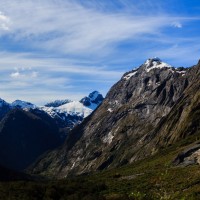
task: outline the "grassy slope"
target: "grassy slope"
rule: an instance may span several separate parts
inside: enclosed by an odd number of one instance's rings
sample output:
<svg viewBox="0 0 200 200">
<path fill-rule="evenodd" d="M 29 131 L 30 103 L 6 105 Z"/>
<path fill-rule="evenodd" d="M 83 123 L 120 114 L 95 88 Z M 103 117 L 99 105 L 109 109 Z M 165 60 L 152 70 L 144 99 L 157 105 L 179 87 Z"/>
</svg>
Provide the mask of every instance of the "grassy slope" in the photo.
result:
<svg viewBox="0 0 200 200">
<path fill-rule="evenodd" d="M 19 199 L 21 200 L 26 199 L 30 200 L 35 199 L 41 200 L 42 199 L 54 200 L 65 199 L 69 200 L 72 199 L 76 200 L 85 199 L 96 199 L 94 200 L 103 199 L 111 200 L 124 199 L 171 199 L 200 199 L 200 167 L 196 165 L 185 167 L 172 167 L 171 162 L 180 151 L 196 140 L 197 135 L 193 135 L 175 145 L 163 150 L 158 154 L 152 157 L 139 162 L 116 169 L 112 169 L 90 175 L 66 179 L 66 180 L 34 182 L 26 182 L 22 181 L 14 182 L 5 182 L 0 183 L 0 199 L 6 200 Z"/>
</svg>

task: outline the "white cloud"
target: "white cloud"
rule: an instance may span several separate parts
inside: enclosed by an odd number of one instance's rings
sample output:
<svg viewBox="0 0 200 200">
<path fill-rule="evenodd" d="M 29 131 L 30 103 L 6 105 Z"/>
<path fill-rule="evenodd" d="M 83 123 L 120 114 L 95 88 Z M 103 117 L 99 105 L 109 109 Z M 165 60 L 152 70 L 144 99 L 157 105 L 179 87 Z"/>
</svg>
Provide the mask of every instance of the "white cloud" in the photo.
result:
<svg viewBox="0 0 200 200">
<path fill-rule="evenodd" d="M 163 27 L 170 26 L 175 17 L 170 17 L 165 14 L 145 13 L 145 15 L 131 13 L 126 8 L 120 12 L 104 12 L 93 7 L 86 7 L 77 3 L 76 1 L 66 1 L 58 0 L 60 1 L 46 0 L 42 1 L 24 0 L 19 1 L 15 0 L 2 0 L 3 2 L 1 8 L 6 15 L 9 16 L 10 21 L 12 22 L 9 27 L 9 31 L 14 40 L 28 40 L 33 47 L 57 52 L 61 52 L 65 54 L 70 54 L 81 55 L 86 54 L 88 55 L 93 54 L 101 56 L 106 55 L 112 51 L 116 44 L 122 41 L 129 39 L 134 40 L 134 38 L 144 34 L 157 34 Z M 180 27 L 180 24 L 175 23 L 176 27 Z M 137 9 L 137 3 L 133 8 Z"/>
<path fill-rule="evenodd" d="M 178 28 L 182 28 L 183 27 L 181 23 L 179 22 L 173 22 L 172 25 L 173 27 Z"/>
<path fill-rule="evenodd" d="M 21 68 L 15 68 L 16 71 L 11 73 L 10 76 L 11 78 L 15 78 L 16 79 L 20 78 L 21 81 L 24 79 L 36 78 L 38 76 L 38 72 L 34 71 L 31 70 L 31 68 L 27 68 L 27 69 L 23 67 Z"/>
<path fill-rule="evenodd" d="M 55 99 L 65 98 L 69 98 L 73 100 L 78 100 L 90 92 L 94 90 L 100 90 L 106 93 L 110 86 L 120 78 L 123 73 L 122 71 L 109 69 L 109 67 L 95 66 L 89 66 L 92 64 L 89 61 L 82 65 L 77 63 L 72 59 L 44 58 L 39 57 L 41 56 L 36 57 L 30 54 L 18 53 L 0 52 L 0 67 L 1 71 L 0 88 L 0 97 L 10 102 L 16 99 L 22 99 L 32 101 L 33 103 L 40 104 L 43 102 Z M 20 67 L 14 67 L 16 66 L 22 66 Z"/>
<path fill-rule="evenodd" d="M 8 17 L 1 12 L 0 13 L 0 30 L 7 31 L 9 30 L 10 20 Z"/>
<path fill-rule="evenodd" d="M 17 78 L 21 76 L 22 75 L 18 72 L 14 72 L 9 75 L 13 78 Z"/>
<path fill-rule="evenodd" d="M 166 28 L 171 27 L 181 28 L 185 21 L 195 20 L 189 17 L 171 15 L 161 9 L 159 4 L 149 0 L 139 1 L 134 1 L 130 6 L 131 1 L 123 0 L 108 2 L 95 0 L 91 1 L 69 0 L 1 0 L 0 7 L 0 41 L 3 37 L 2 43 L 7 43 L 1 46 L 0 57 L 0 67 L 1 71 L 0 88 L 0 97 L 8 97 L 8 99 L 21 98 L 33 100 L 37 103 L 43 99 L 69 98 L 74 98 L 76 93 L 81 97 L 87 95 L 88 91 L 94 89 L 96 90 L 101 89 L 105 93 L 121 76 L 126 71 L 130 70 L 132 64 L 138 65 L 152 54 L 173 59 L 181 60 L 185 53 L 191 55 L 190 62 L 197 54 L 199 48 L 195 47 L 195 54 L 189 42 L 184 46 L 179 46 L 171 48 L 175 43 L 179 44 L 184 42 L 185 38 L 169 35 L 165 33 Z M 122 7 L 119 9 L 114 2 L 121 2 Z M 200 39 L 192 38 L 191 45 Z M 21 53 L 8 52 L 19 50 Z M 126 48 L 122 47 L 125 43 L 127 44 Z M 26 66 L 24 67 L 15 67 L 16 66 Z M 134 46 L 137 42 L 139 45 Z M 165 45 L 166 51 L 163 50 Z M 5 48 L 4 52 L 1 50 Z"/>
</svg>

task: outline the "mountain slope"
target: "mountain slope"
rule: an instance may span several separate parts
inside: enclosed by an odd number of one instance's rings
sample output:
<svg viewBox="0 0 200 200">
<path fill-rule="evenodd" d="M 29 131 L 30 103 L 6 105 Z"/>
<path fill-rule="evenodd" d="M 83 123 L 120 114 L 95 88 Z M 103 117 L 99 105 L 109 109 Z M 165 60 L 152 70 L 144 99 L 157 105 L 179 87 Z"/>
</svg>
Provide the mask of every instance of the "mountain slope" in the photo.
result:
<svg viewBox="0 0 200 200">
<path fill-rule="evenodd" d="M 0 99 L 0 121 L 6 114 L 7 113 L 11 110 L 11 108 L 10 104 L 5 101 L 2 99 Z"/>
<path fill-rule="evenodd" d="M 85 117 L 89 116 L 101 103 L 103 100 L 103 96 L 97 91 L 93 91 L 93 92 L 88 95 L 88 96 L 83 98 L 79 101 L 61 100 L 57 100 L 53 102 L 47 104 L 47 106 L 43 106 L 36 109 L 42 111 L 46 113 L 53 119 L 54 119 L 57 124 L 64 132 L 63 137 L 65 137 L 69 131 L 73 129 L 76 125 L 81 123 Z"/>
<path fill-rule="evenodd" d="M 36 105 L 33 104 L 29 102 L 19 100 L 15 100 L 15 101 L 11 103 L 11 107 L 15 108 L 28 109 L 32 109 L 36 108 Z"/>
<path fill-rule="evenodd" d="M 147 146 L 151 146 L 155 148 L 155 146 L 159 147 L 168 146 L 174 143 L 179 140 L 195 134 L 199 137 L 198 135 L 200 131 L 200 104 L 200 80 L 199 82 L 200 74 L 200 62 L 198 65 L 193 67 L 188 70 L 188 80 L 191 84 L 187 88 L 171 111 L 158 125 L 154 131 L 147 135 L 149 142 Z"/>
<path fill-rule="evenodd" d="M 168 141 L 171 141 L 170 144 L 183 138 L 188 134 L 182 135 L 175 134 L 182 128 L 180 126 L 172 132 L 167 128 L 171 119 L 172 127 L 179 124 L 175 121 L 174 116 L 177 116 L 177 120 L 183 120 L 184 117 L 179 118 L 179 107 L 184 98 L 186 99 L 185 106 L 188 106 L 187 101 L 197 94 L 199 82 L 199 71 L 200 65 L 188 69 L 180 68 L 175 68 L 163 62 L 159 58 L 148 59 L 148 60 L 137 69 L 124 74 L 120 81 L 111 88 L 103 102 L 97 110 L 79 126 L 74 129 L 69 135 L 63 147 L 48 154 L 45 158 L 38 161 L 35 166 L 32 172 L 39 173 L 46 173 L 58 176 L 63 176 L 73 174 L 87 173 L 93 170 L 101 170 L 110 167 L 120 166 L 144 158 L 157 152 L 161 147 L 169 144 L 166 141 L 166 136 L 169 136 Z M 191 113 L 194 108 L 191 101 Z M 197 105 L 199 101 L 197 95 Z M 176 136 L 176 139 L 172 139 Z M 190 120 L 193 121 L 192 117 Z"/>
<path fill-rule="evenodd" d="M 60 137 L 58 132 L 58 128 L 55 124 L 51 119 L 45 120 L 32 113 L 19 109 L 15 109 L 7 113 L 5 117 L 1 120 L 0 125 L 0 164 L 6 167 L 13 169 L 20 170 L 24 169 L 30 165 L 36 158 L 46 151 L 54 148 L 60 145 L 62 141 Z"/>
<path fill-rule="evenodd" d="M 16 100 L 10 104 L 1 99 L 0 100 L 0 121 L 10 110 L 18 108 L 25 110 L 33 113 L 41 118 L 46 118 L 46 114 L 47 115 L 52 118 L 63 133 L 61 136 L 64 139 L 69 131 L 76 125 L 81 123 L 85 117 L 89 115 L 100 105 L 103 100 L 103 96 L 97 91 L 93 91 L 93 92 L 88 95 L 88 96 L 83 98 L 79 101 L 72 101 L 67 99 L 65 100 L 56 100 L 52 102 L 45 104 L 45 106 L 37 106 L 29 102 L 24 101 L 20 100 Z"/>
</svg>

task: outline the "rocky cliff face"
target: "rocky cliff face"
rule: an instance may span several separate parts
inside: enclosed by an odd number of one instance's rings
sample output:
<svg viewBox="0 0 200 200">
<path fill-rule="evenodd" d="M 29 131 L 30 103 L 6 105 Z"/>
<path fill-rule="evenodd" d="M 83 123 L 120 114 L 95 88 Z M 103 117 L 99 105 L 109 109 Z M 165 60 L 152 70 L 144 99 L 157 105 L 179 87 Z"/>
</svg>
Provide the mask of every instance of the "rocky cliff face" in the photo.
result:
<svg viewBox="0 0 200 200">
<path fill-rule="evenodd" d="M 103 102 L 98 109 L 87 118 L 69 134 L 65 144 L 59 149 L 49 153 L 35 164 L 31 170 L 35 173 L 47 173 L 56 176 L 61 177 L 73 174 L 87 173 L 93 170 L 101 170 L 110 167 L 120 166 L 146 157 L 153 154 L 162 147 L 173 143 L 190 134 L 195 134 L 199 129 L 198 120 L 193 120 L 198 113 L 200 92 L 199 92 L 200 64 L 191 68 L 175 68 L 163 62 L 159 58 L 148 59 L 148 60 L 138 68 L 124 74 L 120 81 L 111 88 Z"/>
</svg>

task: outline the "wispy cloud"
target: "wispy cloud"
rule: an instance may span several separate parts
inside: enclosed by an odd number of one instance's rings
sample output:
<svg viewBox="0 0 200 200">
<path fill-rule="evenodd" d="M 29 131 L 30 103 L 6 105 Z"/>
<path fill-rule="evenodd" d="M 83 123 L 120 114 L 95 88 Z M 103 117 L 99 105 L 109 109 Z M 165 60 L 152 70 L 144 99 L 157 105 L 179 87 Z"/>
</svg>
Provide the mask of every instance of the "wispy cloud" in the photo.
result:
<svg viewBox="0 0 200 200">
<path fill-rule="evenodd" d="M 28 78 L 28 79 L 32 78 L 36 78 L 38 76 L 38 72 L 34 71 L 33 72 L 31 68 L 28 68 L 28 70 L 24 68 L 16 68 L 15 72 L 12 72 L 10 75 L 10 77 L 15 78 L 20 78 L 20 80 L 23 78 Z"/>
<path fill-rule="evenodd" d="M 101 56 L 109 53 L 117 43 L 129 39 L 134 40 L 134 37 L 145 34 L 157 34 L 162 28 L 173 25 L 180 28 L 182 22 L 174 22 L 175 17 L 169 16 L 165 13 L 161 13 L 157 14 L 148 12 L 144 14 L 138 13 L 131 13 L 127 6 L 121 11 L 115 12 L 103 12 L 102 10 L 98 10 L 91 6 L 89 7 L 79 4 L 75 1 L 60 1 L 46 0 L 42 1 L 24 0 L 19 1 L 15 0 L 8 1 L 2 0 L 3 2 L 1 9 L 5 14 L 1 16 L 6 20 L 11 20 L 8 26 L 10 35 L 15 40 L 26 40 L 30 42 L 29 44 L 34 46 L 36 48 L 41 48 L 48 51 L 50 50 L 67 54 L 71 54 L 80 55 L 85 54 L 89 55 L 93 54 Z M 134 7 L 136 11 L 138 6 L 142 6 L 137 4 L 132 4 L 132 8 Z"/>
<path fill-rule="evenodd" d="M 8 17 L 1 12 L 0 13 L 0 31 L 8 31 L 9 30 L 10 20 Z"/>
<path fill-rule="evenodd" d="M 172 25 L 173 26 L 176 28 L 182 28 L 182 24 L 179 22 L 173 22 Z"/>
<path fill-rule="evenodd" d="M 198 16 L 190 16 L 184 13 L 179 13 L 169 9 L 171 5 L 175 7 L 174 1 L 166 2 L 159 0 L 156 3 L 152 0 L 135 1 L 125 0 L 113 0 L 109 1 L 105 0 L 100 1 L 96 0 L 85 1 L 77 0 L 1 0 L 0 5 L 0 68 L 2 76 L 0 80 L 0 97 L 6 97 L 10 101 L 16 98 L 27 98 L 30 102 L 32 98 L 36 103 L 52 98 L 78 98 L 85 95 L 90 91 L 94 89 L 99 90 L 105 94 L 113 83 L 117 81 L 125 71 L 130 70 L 132 65 L 137 66 L 147 58 L 153 56 L 159 56 L 175 63 L 179 63 L 181 59 L 188 63 L 193 62 L 199 54 L 199 48 L 197 45 L 200 39 L 192 34 L 198 32 L 194 25 L 191 30 L 189 24 L 200 19 Z M 188 54 L 188 58 L 183 55 Z"/>
<path fill-rule="evenodd" d="M 78 100 L 93 90 L 97 89 L 105 94 L 108 88 L 116 81 L 120 78 L 123 73 L 123 71 L 109 69 L 109 67 L 95 66 L 91 66 L 91 63 L 87 62 L 86 63 L 78 64 L 72 59 L 54 58 L 41 58 L 38 54 L 38 57 L 27 54 L 19 54 L 4 52 L 0 55 L 1 59 L 0 66 L 2 76 L 0 80 L 0 96 L 5 98 L 9 101 L 14 101 L 17 97 L 17 99 L 22 98 L 30 101 L 34 100 L 35 102 L 40 104 L 44 102 L 43 98 L 46 98 L 46 101 L 51 100 L 54 95 L 54 99 L 64 98 L 70 98 Z M 43 97 L 40 96 L 42 90 L 43 92 Z M 104 87 L 99 87 L 99 85 L 104 85 Z M 106 84 L 107 85 L 107 89 L 105 89 Z M 9 93 L 6 95 L 4 94 Z M 12 95 L 8 94 L 11 93 Z"/>
</svg>

